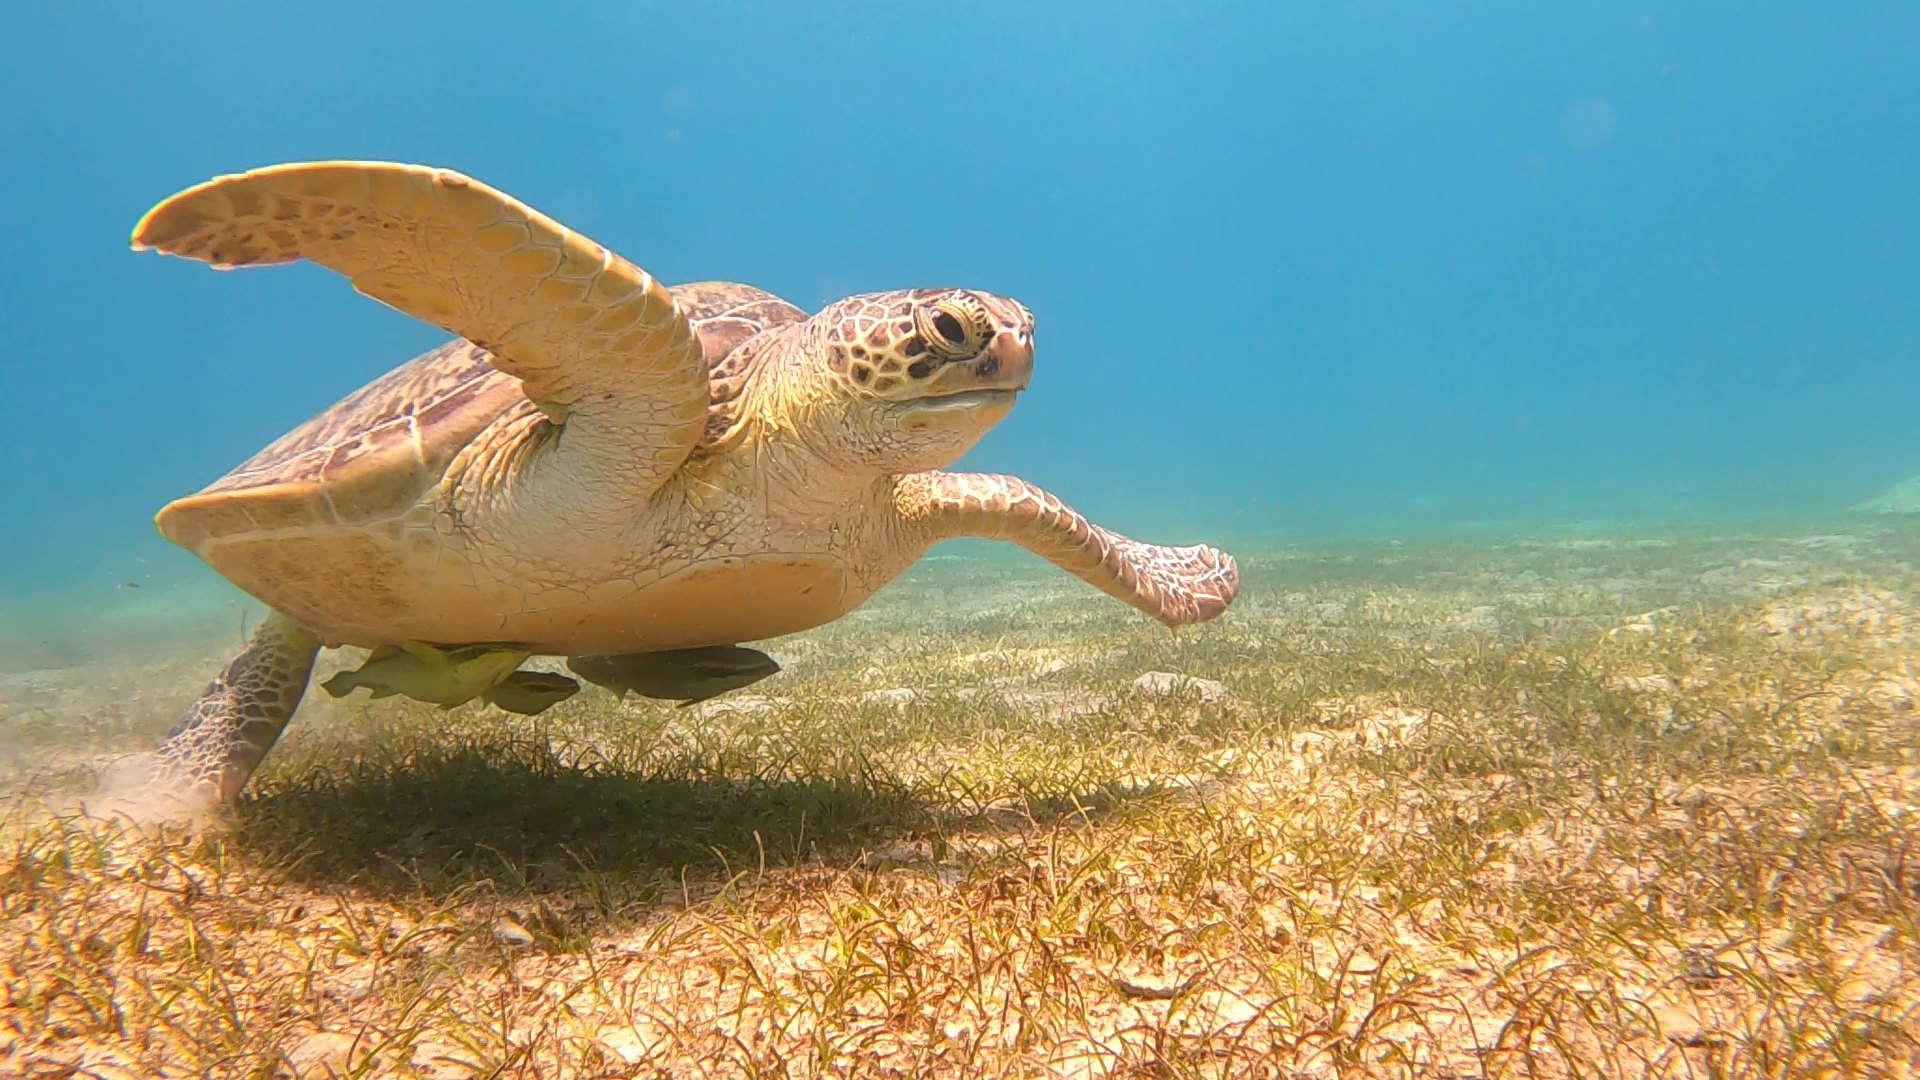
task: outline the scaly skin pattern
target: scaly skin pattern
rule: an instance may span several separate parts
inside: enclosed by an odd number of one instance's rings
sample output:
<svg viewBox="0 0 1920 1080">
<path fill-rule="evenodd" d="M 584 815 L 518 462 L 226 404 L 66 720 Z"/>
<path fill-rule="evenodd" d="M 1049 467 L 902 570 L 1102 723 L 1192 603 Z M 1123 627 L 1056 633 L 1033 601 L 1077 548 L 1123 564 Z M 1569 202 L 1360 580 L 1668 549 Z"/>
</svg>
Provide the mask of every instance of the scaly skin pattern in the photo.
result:
<svg viewBox="0 0 1920 1080">
<path fill-rule="evenodd" d="M 281 439 L 207 490 L 166 507 L 159 528 L 279 614 L 185 718 L 161 755 L 230 798 L 277 735 L 304 684 L 314 644 L 498 646 L 540 654 L 609 656 L 754 641 L 807 629 L 845 615 L 946 536 L 1011 539 L 1171 626 L 1204 620 L 1224 611 L 1238 584 L 1233 560 L 1212 548 L 1156 548 L 1094 526 L 1053 497 L 1015 478 L 942 473 L 1005 416 L 1032 376 L 1033 316 L 1016 301 L 971 289 L 921 289 L 852 297 L 812 315 L 750 286 L 706 282 L 667 290 L 635 266 L 506 195 L 450 171 L 380 163 L 331 162 L 270 168 L 204 183 L 160 204 L 136 228 L 134 244 L 230 267 L 309 258 L 348 276 L 359 290 L 466 337 L 394 371 Z"/>
<path fill-rule="evenodd" d="M 894 487 L 895 507 L 910 531 L 936 540 L 962 536 L 1005 540 L 1017 543 L 1085 581 L 1171 627 L 1206 621 L 1223 613 L 1237 595 L 1239 581 L 1237 565 L 1232 556 L 1208 546 L 1173 547 L 1145 544 L 1092 524 L 1053 495 L 1019 478 L 1001 475 L 931 472 L 898 477 Z"/>
<path fill-rule="evenodd" d="M 157 754 L 154 781 L 206 805 L 233 799 L 280 735 L 303 696 L 321 640 L 280 614 L 272 614 L 256 631 L 245 650 L 206 688 L 199 700 L 182 714 Z"/>
</svg>

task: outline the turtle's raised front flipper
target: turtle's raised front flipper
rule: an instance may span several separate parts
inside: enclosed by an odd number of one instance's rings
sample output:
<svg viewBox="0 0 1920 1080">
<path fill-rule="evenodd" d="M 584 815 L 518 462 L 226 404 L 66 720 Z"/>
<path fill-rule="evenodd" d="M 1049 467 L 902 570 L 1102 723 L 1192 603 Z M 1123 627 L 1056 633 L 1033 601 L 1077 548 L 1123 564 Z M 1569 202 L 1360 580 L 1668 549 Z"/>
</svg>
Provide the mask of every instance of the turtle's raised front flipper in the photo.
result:
<svg viewBox="0 0 1920 1080">
<path fill-rule="evenodd" d="M 270 749 L 301 701 L 321 639 L 278 613 L 272 613 L 254 634 L 246 649 L 206 688 L 199 700 L 185 711 L 157 752 L 157 780 L 166 785 L 194 789 L 192 794 L 223 802 L 233 800 Z"/>
<path fill-rule="evenodd" d="M 641 504 L 686 457 L 706 425 L 709 396 L 701 343 L 666 288 L 628 261 L 500 191 L 450 170 L 380 162 L 338 161 L 282 165 L 221 177 L 182 192 L 156 206 L 135 227 L 132 244 L 227 267 L 281 263 L 307 258 L 349 277 L 358 291 L 487 348 L 495 367 L 522 380 L 527 396 L 569 432 L 552 453 L 602 459 Z M 561 468 L 561 476 L 584 480 L 576 468 Z"/>
<path fill-rule="evenodd" d="M 1015 477 L 987 474 L 930 472 L 902 475 L 895 482 L 894 506 L 909 527 L 925 530 L 928 542 L 963 536 L 1007 540 L 1020 545 L 1171 627 L 1201 622 L 1221 614 L 1236 596 L 1240 579 L 1234 558 L 1210 546 L 1174 547 L 1145 544 L 1094 525 L 1050 493 Z"/>
</svg>

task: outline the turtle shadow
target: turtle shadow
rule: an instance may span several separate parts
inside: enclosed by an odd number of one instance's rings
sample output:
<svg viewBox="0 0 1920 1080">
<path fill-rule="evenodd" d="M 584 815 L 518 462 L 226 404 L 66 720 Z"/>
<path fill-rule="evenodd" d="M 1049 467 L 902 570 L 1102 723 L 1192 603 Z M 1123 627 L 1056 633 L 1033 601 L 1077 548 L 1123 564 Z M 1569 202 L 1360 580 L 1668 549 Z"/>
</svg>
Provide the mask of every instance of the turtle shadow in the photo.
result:
<svg viewBox="0 0 1920 1080">
<path fill-rule="evenodd" d="M 235 806 L 232 842 L 282 869 L 285 879 L 324 889 L 344 886 L 376 895 L 453 901 L 479 890 L 561 901 L 588 900 L 604 914 L 681 899 L 689 876 L 715 882 L 745 868 L 845 863 L 942 817 L 936 805 L 873 776 L 728 775 L 699 762 L 669 762 L 647 770 L 568 764 L 543 751 L 498 744 L 423 750 L 396 761 L 359 760 L 311 769 L 268 784 Z"/>
</svg>

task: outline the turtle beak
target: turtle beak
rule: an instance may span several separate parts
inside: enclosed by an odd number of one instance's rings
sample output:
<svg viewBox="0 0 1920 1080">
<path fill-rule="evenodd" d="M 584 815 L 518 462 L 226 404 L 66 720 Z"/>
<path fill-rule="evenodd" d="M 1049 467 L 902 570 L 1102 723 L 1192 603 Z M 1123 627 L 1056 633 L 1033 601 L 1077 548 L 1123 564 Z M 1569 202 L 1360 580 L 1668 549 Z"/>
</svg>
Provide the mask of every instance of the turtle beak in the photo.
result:
<svg viewBox="0 0 1920 1080">
<path fill-rule="evenodd" d="M 975 372 L 982 388 L 1024 390 L 1029 384 L 1033 366 L 1033 345 L 1030 331 L 1000 330 L 994 337 L 981 357 L 974 361 Z"/>
</svg>

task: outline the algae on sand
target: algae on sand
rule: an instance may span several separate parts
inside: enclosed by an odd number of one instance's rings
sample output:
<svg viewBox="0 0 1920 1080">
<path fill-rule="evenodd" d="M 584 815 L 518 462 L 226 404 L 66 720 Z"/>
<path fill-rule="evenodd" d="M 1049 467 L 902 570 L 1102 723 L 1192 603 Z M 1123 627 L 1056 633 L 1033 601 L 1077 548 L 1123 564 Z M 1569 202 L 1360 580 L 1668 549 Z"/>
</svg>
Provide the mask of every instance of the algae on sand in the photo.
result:
<svg viewBox="0 0 1920 1080">
<path fill-rule="evenodd" d="M 843 622 L 768 646 L 787 670 L 746 692 L 684 710 L 588 690 L 538 716 L 310 700 L 240 806 L 216 829 L 131 829 L 41 810 L 75 766 L 66 731 L 95 748 L 142 748 L 166 723 L 161 709 L 106 729 L 87 713 L 85 680 L 112 678 L 140 700 L 190 701 L 206 670 L 85 667 L 33 674 L 32 691 L 1 683 L 17 796 L 0 845 L 0 1072 L 82 1068 L 104 1075 L 261 1075 L 290 1060 L 386 1075 L 1746 1075 L 1898 1075 L 1920 1066 L 1920 684 L 1915 531 L 1854 520 L 1841 532 L 1532 537 L 1476 545 L 1374 545 L 1245 553 L 1246 592 L 1223 620 L 1174 635 L 1034 561 L 933 560 Z"/>
</svg>

